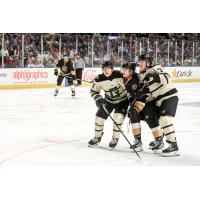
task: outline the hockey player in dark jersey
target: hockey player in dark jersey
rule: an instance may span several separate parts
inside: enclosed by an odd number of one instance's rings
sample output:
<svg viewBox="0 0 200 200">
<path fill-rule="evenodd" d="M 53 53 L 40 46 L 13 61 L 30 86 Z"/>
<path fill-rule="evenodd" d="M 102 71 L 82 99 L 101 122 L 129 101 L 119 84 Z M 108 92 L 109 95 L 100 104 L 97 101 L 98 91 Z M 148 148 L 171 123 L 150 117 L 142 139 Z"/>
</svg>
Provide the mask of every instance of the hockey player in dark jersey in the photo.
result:
<svg viewBox="0 0 200 200">
<path fill-rule="evenodd" d="M 113 69 L 113 65 L 111 61 L 107 61 L 103 63 L 102 68 L 103 73 L 97 76 L 93 83 L 93 85 L 90 91 L 92 97 L 95 101 L 96 104 L 98 108 L 96 115 L 95 122 L 95 134 L 94 138 L 89 141 L 89 146 L 93 146 L 98 144 L 101 140 L 103 134 L 104 124 L 105 120 L 108 118 L 108 114 L 109 113 L 105 112 L 104 107 L 110 113 L 114 111 L 114 113 L 113 118 L 116 123 L 118 127 L 114 124 L 113 128 L 113 132 L 112 139 L 109 144 L 110 149 L 111 148 L 115 148 L 118 142 L 120 136 L 120 132 L 118 128 L 122 129 L 122 124 L 125 118 L 125 116 L 127 112 L 128 104 L 127 93 L 125 88 L 123 76 L 120 71 L 117 71 Z M 104 91 L 105 97 L 99 94 L 101 93 L 99 92 Z"/>
<path fill-rule="evenodd" d="M 153 104 L 152 108 L 150 112 L 145 113 L 145 117 L 148 121 L 149 116 L 152 115 L 157 116 L 160 125 L 166 138 L 166 142 L 170 145 L 162 151 L 163 156 L 179 156 L 177 141 L 176 142 L 175 131 L 171 118 L 175 116 L 178 102 L 177 92 L 178 93 L 177 89 L 172 85 L 170 77 L 160 65 L 153 65 L 153 58 L 150 54 L 146 53 L 139 56 L 140 74 L 140 79 L 148 85 L 143 91 L 147 96 L 146 101 Z M 156 142 L 152 142 L 149 146 L 153 146 Z"/>
<path fill-rule="evenodd" d="M 141 129 L 140 120 L 144 120 L 144 113 L 147 109 L 149 112 L 149 107 L 148 102 L 146 106 L 145 104 L 145 100 L 146 98 L 145 94 L 143 97 L 139 95 L 141 88 L 142 84 L 140 83 L 138 74 L 135 71 L 136 67 L 136 63 L 132 62 L 127 62 L 129 63 L 124 63 L 122 66 L 123 75 L 125 78 L 125 86 L 127 90 L 128 100 L 129 98 L 130 107 L 128 113 L 129 118 L 130 116 L 130 120 L 132 127 L 132 131 L 135 139 L 132 147 L 137 151 L 142 151 L 143 147 L 141 137 Z M 161 131 L 159 129 L 159 125 L 158 118 L 153 116 L 149 116 L 151 117 L 151 124 L 148 123 L 152 131 L 152 133 L 156 141 L 160 141 L 152 148 L 151 148 L 154 153 L 161 153 L 161 150 L 163 146 L 162 137 Z M 152 127 L 152 122 L 154 126 Z M 149 120 L 146 121 L 149 122 Z"/>
<path fill-rule="evenodd" d="M 65 56 L 60 60 L 59 60 L 57 65 L 56 66 L 54 70 L 54 75 L 58 76 L 57 81 L 57 85 L 55 91 L 54 96 L 57 96 L 61 85 L 63 81 L 64 78 L 67 78 L 68 80 L 68 82 L 71 87 L 72 96 L 75 96 L 75 90 L 74 86 L 78 85 L 77 84 L 77 82 L 75 74 L 75 70 L 72 63 L 71 59 L 66 56 Z M 67 76 L 69 77 L 66 77 Z"/>
</svg>

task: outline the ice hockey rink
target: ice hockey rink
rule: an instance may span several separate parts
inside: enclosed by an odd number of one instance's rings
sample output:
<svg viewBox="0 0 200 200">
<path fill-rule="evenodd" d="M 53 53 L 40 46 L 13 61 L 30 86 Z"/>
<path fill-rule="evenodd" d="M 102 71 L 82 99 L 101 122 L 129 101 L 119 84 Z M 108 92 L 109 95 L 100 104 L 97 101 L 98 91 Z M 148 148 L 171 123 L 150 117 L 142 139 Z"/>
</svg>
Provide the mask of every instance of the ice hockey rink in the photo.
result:
<svg viewBox="0 0 200 200">
<path fill-rule="evenodd" d="M 122 136 L 115 150 L 112 151 L 108 149 L 108 144 L 112 136 L 112 122 L 110 119 L 106 121 L 104 134 L 100 147 L 94 148 L 88 147 L 88 142 L 94 135 L 94 116 L 97 109 L 93 100 L 90 96 L 89 91 L 90 87 L 76 87 L 76 97 L 71 97 L 70 88 L 61 88 L 59 95 L 55 98 L 53 95 L 55 88 L 31 89 L 1 90 L 0 121 L 0 166 L 82 166 L 84 165 L 89 166 L 147 166 L 164 165 L 171 166 L 200 165 L 200 91 L 200 83 L 177 83 L 175 84 L 179 91 L 179 97 L 180 99 L 176 117 L 173 121 L 175 125 L 177 139 L 180 150 L 181 156 L 177 157 L 163 157 L 153 154 L 148 148 L 148 144 L 153 138 L 147 125 L 142 122 L 142 136 L 144 147 L 144 151 L 140 152 L 141 160 L 129 149 L 129 145 Z M 130 129 L 128 133 L 128 119 L 126 119 L 123 128 L 125 134 L 132 143 L 133 137 Z"/>
</svg>

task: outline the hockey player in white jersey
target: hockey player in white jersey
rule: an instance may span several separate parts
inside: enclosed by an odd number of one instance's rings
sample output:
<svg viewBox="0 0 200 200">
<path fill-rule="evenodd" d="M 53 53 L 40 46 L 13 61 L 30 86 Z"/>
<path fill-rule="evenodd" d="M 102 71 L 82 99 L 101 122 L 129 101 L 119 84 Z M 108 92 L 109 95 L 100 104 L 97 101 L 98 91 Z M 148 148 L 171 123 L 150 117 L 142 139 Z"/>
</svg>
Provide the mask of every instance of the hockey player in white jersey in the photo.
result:
<svg viewBox="0 0 200 200">
<path fill-rule="evenodd" d="M 120 131 L 118 128 L 122 129 L 122 124 L 125 118 L 128 106 L 127 92 L 124 83 L 123 74 L 122 76 L 121 72 L 113 69 L 113 65 L 111 61 L 107 61 L 103 63 L 102 68 L 103 73 L 97 76 L 93 83 L 93 85 L 90 91 L 92 97 L 95 101 L 96 104 L 98 108 L 96 115 L 95 122 L 95 134 L 94 138 L 89 141 L 89 146 L 93 146 L 98 144 L 101 140 L 103 134 L 104 124 L 105 121 L 108 117 L 108 113 L 110 113 L 114 110 L 114 114 L 113 119 L 117 123 L 113 125 L 113 132 L 112 139 L 109 144 L 110 149 L 111 148 L 115 148 L 118 142 L 120 135 Z M 105 95 L 105 97 L 103 97 L 99 92 L 103 91 Z M 109 112 L 107 113 L 105 110 L 105 108 Z"/>
<path fill-rule="evenodd" d="M 170 145 L 166 149 L 162 150 L 163 156 L 179 156 L 177 141 L 175 135 L 175 130 L 171 118 L 175 116 L 178 102 L 177 89 L 172 85 L 170 75 L 165 72 L 164 68 L 159 65 L 153 65 L 153 58 L 150 54 L 146 53 L 139 56 L 140 74 L 140 80 L 147 84 L 147 87 L 142 91 L 147 95 L 146 102 L 155 102 L 156 108 L 154 115 L 157 115 L 159 119 L 159 123 L 163 131 L 165 138 L 166 136 L 166 142 Z M 150 113 L 145 113 L 145 119 L 148 120 Z M 150 143 L 150 146 L 154 146 L 155 141 Z"/>
</svg>

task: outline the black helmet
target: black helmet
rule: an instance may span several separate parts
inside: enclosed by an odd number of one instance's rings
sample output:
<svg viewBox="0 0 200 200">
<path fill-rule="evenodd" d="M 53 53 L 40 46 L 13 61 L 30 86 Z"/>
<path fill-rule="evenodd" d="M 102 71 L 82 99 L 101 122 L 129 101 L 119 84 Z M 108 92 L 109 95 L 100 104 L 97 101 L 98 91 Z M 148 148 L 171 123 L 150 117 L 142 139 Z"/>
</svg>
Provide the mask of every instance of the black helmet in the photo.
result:
<svg viewBox="0 0 200 200">
<path fill-rule="evenodd" d="M 135 71 L 135 69 L 137 65 L 135 62 L 131 61 L 128 62 L 123 64 L 122 67 L 123 68 L 130 69 L 134 71 Z"/>
<path fill-rule="evenodd" d="M 152 65 L 153 59 L 153 57 L 148 53 L 143 53 L 145 54 L 141 54 L 138 58 L 138 61 L 143 60 L 147 61 L 151 64 L 149 65 Z"/>
<path fill-rule="evenodd" d="M 102 69 L 106 67 L 111 67 L 109 68 L 113 69 L 113 63 L 110 61 L 105 61 L 102 65 Z"/>
</svg>

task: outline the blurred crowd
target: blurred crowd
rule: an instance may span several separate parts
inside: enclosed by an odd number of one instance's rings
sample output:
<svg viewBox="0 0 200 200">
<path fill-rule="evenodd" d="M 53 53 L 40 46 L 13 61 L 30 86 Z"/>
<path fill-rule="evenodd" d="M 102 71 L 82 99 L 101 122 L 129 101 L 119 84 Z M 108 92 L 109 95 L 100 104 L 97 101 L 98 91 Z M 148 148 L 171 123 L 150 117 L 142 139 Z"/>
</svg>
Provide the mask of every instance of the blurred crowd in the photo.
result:
<svg viewBox="0 0 200 200">
<path fill-rule="evenodd" d="M 57 62 L 64 54 L 73 57 L 78 52 L 83 59 L 87 67 L 99 67 L 104 60 L 111 59 L 118 67 L 123 62 L 130 60 L 136 60 L 140 53 L 148 51 L 154 55 L 155 62 L 159 63 L 164 66 L 193 66 L 191 65 L 200 66 L 200 34 L 196 33 L 138 33 L 116 34 L 113 33 L 109 34 L 91 34 L 47 33 L 11 33 L 7 34 L 1 34 L 0 45 L 0 66 L 4 65 L 5 68 L 20 67 L 54 67 Z"/>
</svg>

